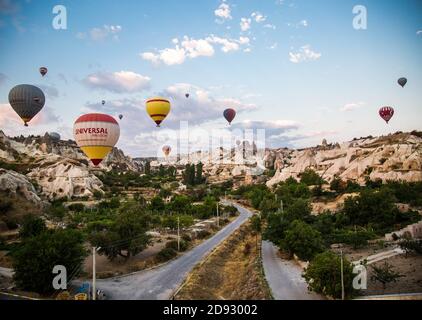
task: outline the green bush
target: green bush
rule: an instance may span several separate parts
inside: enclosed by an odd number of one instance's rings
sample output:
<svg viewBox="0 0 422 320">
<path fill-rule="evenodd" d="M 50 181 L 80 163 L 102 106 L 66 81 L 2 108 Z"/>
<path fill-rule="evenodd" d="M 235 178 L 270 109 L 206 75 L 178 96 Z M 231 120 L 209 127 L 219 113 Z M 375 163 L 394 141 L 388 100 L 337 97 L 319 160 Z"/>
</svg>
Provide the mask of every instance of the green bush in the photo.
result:
<svg viewBox="0 0 422 320">
<path fill-rule="evenodd" d="M 207 238 L 212 234 L 208 231 L 206 230 L 202 230 L 197 233 L 197 238 L 199 239 L 203 239 Z"/>
<path fill-rule="evenodd" d="M 70 211 L 77 212 L 83 212 L 85 210 L 85 206 L 83 204 L 77 203 L 76 204 L 72 204 L 68 206 L 68 208 Z"/>
<path fill-rule="evenodd" d="M 178 242 L 177 240 L 173 240 L 171 241 L 166 243 L 166 248 L 171 248 L 177 251 L 178 251 Z M 188 243 L 182 240 L 180 240 L 180 251 L 182 252 L 187 250 L 188 248 Z"/>
<path fill-rule="evenodd" d="M 165 247 L 157 254 L 156 258 L 158 261 L 159 262 L 165 262 L 172 259 L 177 256 L 177 251 L 172 248 Z"/>
<path fill-rule="evenodd" d="M 37 236 L 41 234 L 47 230 L 47 228 L 44 221 L 40 218 L 33 215 L 28 215 L 24 217 L 22 225 L 19 233 L 21 238 L 29 238 Z"/>
</svg>

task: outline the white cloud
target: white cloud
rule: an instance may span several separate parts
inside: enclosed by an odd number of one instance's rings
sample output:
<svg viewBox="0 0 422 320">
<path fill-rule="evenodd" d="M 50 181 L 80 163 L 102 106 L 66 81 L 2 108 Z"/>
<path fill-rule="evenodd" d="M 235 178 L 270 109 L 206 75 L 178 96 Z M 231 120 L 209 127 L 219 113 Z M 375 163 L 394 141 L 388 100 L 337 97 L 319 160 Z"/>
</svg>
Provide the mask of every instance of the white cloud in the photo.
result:
<svg viewBox="0 0 422 320">
<path fill-rule="evenodd" d="M 1 73 L 0 74 L 0 87 L 5 81 L 6 83 L 7 78 L 8 78 L 5 74 Z"/>
<path fill-rule="evenodd" d="M 341 109 L 340 107 L 340 111 L 345 112 L 353 111 L 354 110 L 359 109 L 365 106 L 365 103 L 363 102 L 358 102 L 356 103 L 351 103 L 344 105 Z"/>
<path fill-rule="evenodd" d="M 59 97 L 59 92 L 57 88 L 53 86 L 40 84 L 37 86 L 46 94 L 47 98 L 54 99 Z"/>
<path fill-rule="evenodd" d="M 182 42 L 182 47 L 186 50 L 187 54 L 188 57 L 193 58 L 199 57 L 201 56 L 205 56 L 209 57 L 214 55 L 215 52 L 213 47 L 210 43 L 209 38 L 205 39 L 198 39 L 198 40 L 185 36 Z"/>
<path fill-rule="evenodd" d="M 251 22 L 252 22 L 250 18 L 241 18 L 240 27 L 242 29 L 240 30 L 244 32 L 250 29 L 251 27 Z"/>
<path fill-rule="evenodd" d="M 309 27 L 307 26 L 309 25 L 307 20 L 303 20 L 299 22 L 299 26 L 305 27 Z"/>
<path fill-rule="evenodd" d="M 293 52 L 289 52 L 290 60 L 293 63 L 298 63 L 317 60 L 321 58 L 322 54 L 320 53 L 315 52 L 312 50 L 310 45 L 306 45 L 302 47 L 301 47 L 299 51 L 295 53 Z"/>
<path fill-rule="evenodd" d="M 272 24 L 266 24 L 262 27 L 274 30 L 276 29 L 276 26 Z"/>
<path fill-rule="evenodd" d="M 418 35 L 422 35 L 422 30 L 419 30 L 415 33 Z"/>
<path fill-rule="evenodd" d="M 239 37 L 239 39 L 222 38 L 214 35 L 211 35 L 203 39 L 196 39 L 186 36 L 180 41 L 177 39 L 173 39 L 172 42 L 176 46 L 173 48 L 167 48 L 157 51 L 156 53 L 152 52 L 146 52 L 139 54 L 143 59 L 157 65 L 163 63 L 170 66 L 184 63 L 187 58 L 192 59 L 200 57 L 212 57 L 215 53 L 214 45 L 221 47 L 222 52 L 226 53 L 240 50 L 242 46 L 249 46 L 251 40 L 247 37 Z"/>
<path fill-rule="evenodd" d="M 82 40 L 85 39 L 89 38 L 94 41 L 102 41 L 107 39 L 110 37 L 115 40 L 119 40 L 119 33 L 122 31 L 122 27 L 119 25 L 103 25 L 105 26 L 92 28 L 88 33 L 84 32 L 78 32 L 76 35 L 77 38 Z"/>
<path fill-rule="evenodd" d="M 128 93 L 139 92 L 148 89 L 150 86 L 150 78 L 130 71 L 122 71 L 113 73 L 107 72 L 99 72 L 88 75 L 83 81 L 84 84 L 91 88 L 96 89 L 101 89 L 117 93 Z"/>
<path fill-rule="evenodd" d="M 10 136 L 15 136 L 23 134 L 25 135 L 34 134 L 36 135 L 45 133 L 47 131 L 52 127 L 57 127 L 57 123 L 59 123 L 60 119 L 54 112 L 54 110 L 46 105 L 29 123 L 29 127 L 24 127 L 23 122 L 10 105 L 9 103 L 0 104 L 0 127 L 2 131 L 6 134 Z"/>
<path fill-rule="evenodd" d="M 253 12 L 251 15 L 252 18 L 258 23 L 260 23 L 266 21 L 267 17 L 262 14 L 259 12 Z"/>
<path fill-rule="evenodd" d="M 219 119 L 223 126 L 223 111 L 229 106 L 235 108 L 239 114 L 257 109 L 256 105 L 244 102 L 243 99 L 239 99 L 230 97 L 216 97 L 212 92 L 200 87 L 187 83 L 177 83 L 168 87 L 157 95 L 167 96 L 171 102 L 172 108 L 170 113 L 163 123 L 161 130 L 154 130 L 155 124 L 147 115 L 145 109 L 145 100 L 134 98 L 130 99 L 108 100 L 106 105 L 102 106 L 100 102 L 93 104 L 86 105 L 84 112 L 105 112 L 116 117 L 120 114 L 124 115 L 121 128 L 121 135 L 118 146 L 120 148 L 134 156 L 156 155 L 157 150 L 159 151 L 164 143 L 168 144 L 167 140 L 177 137 L 180 126 L 180 121 L 188 121 L 190 129 L 203 128 L 205 126 L 216 127 L 215 121 Z M 190 94 L 189 100 L 185 97 L 186 92 Z"/>
<path fill-rule="evenodd" d="M 226 20 L 232 20 L 231 11 L 230 5 L 224 2 L 220 4 L 220 6 L 214 12 L 215 16 L 219 18 L 217 21 L 217 22 L 221 23 L 225 21 Z"/>
</svg>

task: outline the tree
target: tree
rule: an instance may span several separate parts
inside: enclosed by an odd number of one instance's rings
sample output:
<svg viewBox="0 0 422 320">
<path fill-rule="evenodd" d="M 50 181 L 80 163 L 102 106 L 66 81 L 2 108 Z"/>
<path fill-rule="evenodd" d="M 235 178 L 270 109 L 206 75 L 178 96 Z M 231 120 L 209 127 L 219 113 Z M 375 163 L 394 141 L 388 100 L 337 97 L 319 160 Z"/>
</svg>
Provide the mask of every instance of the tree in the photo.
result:
<svg viewBox="0 0 422 320">
<path fill-rule="evenodd" d="M 150 175 L 151 173 L 151 166 L 149 161 L 148 161 L 145 163 L 144 172 L 146 175 Z"/>
<path fill-rule="evenodd" d="M 399 273 L 395 271 L 394 272 L 392 265 L 388 264 L 388 262 L 385 262 L 382 266 L 378 267 L 374 265 L 370 267 L 372 267 L 373 275 L 371 276 L 371 280 L 376 282 L 380 282 L 382 285 L 384 291 L 386 288 L 387 284 L 394 282 L 394 283 L 397 282 L 400 277 L 404 276 Z"/>
<path fill-rule="evenodd" d="M 262 229 L 262 220 L 260 216 L 259 215 L 255 215 L 250 218 L 251 227 L 255 234 L 256 242 L 256 249 L 258 254 L 259 249 L 258 242 L 258 235 L 261 233 Z"/>
<path fill-rule="evenodd" d="M 53 292 L 52 282 L 55 275 L 52 272 L 55 265 L 62 265 L 66 267 L 68 276 L 72 272 L 80 267 L 87 253 L 83 245 L 83 238 L 80 232 L 73 230 L 59 230 L 57 231 L 47 231 L 33 237 L 24 239 L 22 243 L 12 255 L 13 263 L 13 267 L 15 272 L 14 277 L 15 282 L 18 287 L 24 290 L 36 292 L 44 294 Z"/>
<path fill-rule="evenodd" d="M 92 232 L 89 238 L 92 245 L 97 247 L 101 247 L 99 253 L 104 254 L 111 260 L 115 259 L 118 256 L 128 258 L 137 254 L 144 250 L 150 244 L 150 238 L 146 233 L 149 227 L 150 218 L 139 205 L 127 204 L 119 211 L 119 214 L 114 222 L 106 229 L 99 232 Z"/>
<path fill-rule="evenodd" d="M 165 205 L 163 199 L 161 197 L 157 196 L 151 200 L 150 206 L 149 206 L 152 211 L 163 211 L 165 209 Z"/>
<path fill-rule="evenodd" d="M 195 185 L 195 165 L 193 164 L 186 164 L 185 169 L 183 173 L 183 178 L 185 186 L 186 185 L 191 186 Z"/>
<path fill-rule="evenodd" d="M 47 230 L 47 228 L 44 221 L 40 218 L 33 215 L 28 215 L 24 217 L 23 222 L 21 228 L 19 232 L 21 238 L 29 238 L 34 237 L 39 235 Z"/>
<path fill-rule="evenodd" d="M 312 259 L 316 254 L 321 253 L 324 249 L 323 241 L 320 233 L 311 226 L 299 220 L 294 220 L 290 225 L 287 231 L 286 231 L 284 239 L 281 241 L 280 245 L 281 249 L 285 250 L 291 255 L 296 254 L 300 259 L 308 261 Z"/>
<path fill-rule="evenodd" d="M 341 269 L 341 257 L 330 251 L 326 251 L 317 255 L 310 263 L 303 275 L 307 283 L 310 290 L 318 293 L 338 299 L 342 298 Z M 353 265 L 345 259 L 343 259 L 344 290 L 346 298 L 351 298 L 357 293 L 353 288 L 353 280 L 355 276 L 353 273 Z"/>
<path fill-rule="evenodd" d="M 339 177 L 335 177 L 331 182 L 330 184 L 330 188 L 331 190 L 336 192 L 339 194 L 343 193 L 346 189 L 347 188 L 347 184 L 340 178 Z"/>
<path fill-rule="evenodd" d="M 203 164 L 200 162 L 199 162 L 196 167 L 196 176 L 195 180 L 196 184 L 202 184 L 203 182 L 203 175 L 202 177 L 203 171 Z"/>
<path fill-rule="evenodd" d="M 308 186 L 319 185 L 323 183 L 324 182 L 323 180 L 314 170 L 310 169 L 306 169 L 301 175 L 301 183 L 303 183 L 307 185 Z"/>
</svg>

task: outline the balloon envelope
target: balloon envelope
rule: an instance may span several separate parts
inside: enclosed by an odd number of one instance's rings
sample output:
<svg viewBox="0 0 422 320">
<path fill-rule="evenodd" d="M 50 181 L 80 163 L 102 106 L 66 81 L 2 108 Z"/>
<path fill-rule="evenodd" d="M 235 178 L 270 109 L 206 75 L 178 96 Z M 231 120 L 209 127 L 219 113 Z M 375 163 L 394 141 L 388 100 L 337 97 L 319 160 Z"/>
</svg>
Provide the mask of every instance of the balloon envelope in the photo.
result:
<svg viewBox="0 0 422 320">
<path fill-rule="evenodd" d="M 123 118 L 123 115 L 121 114 L 118 116 L 120 120 Z"/>
<path fill-rule="evenodd" d="M 171 153 L 171 147 L 169 146 L 163 146 L 162 150 L 166 157 L 170 155 L 169 154 Z"/>
<path fill-rule="evenodd" d="M 389 122 L 394 115 L 394 109 L 391 107 L 382 107 L 379 111 L 379 113 L 380 117 L 386 121 L 386 123 L 390 123 Z"/>
<path fill-rule="evenodd" d="M 104 100 L 102 100 L 102 105 L 105 105 L 106 101 Z"/>
<path fill-rule="evenodd" d="M 186 98 L 189 98 L 190 96 L 189 92 L 188 94 L 187 92 L 185 95 Z"/>
<path fill-rule="evenodd" d="M 48 72 L 48 69 L 45 67 L 40 67 L 39 70 L 40 74 L 44 77 Z"/>
<path fill-rule="evenodd" d="M 231 123 L 234 119 L 236 115 L 236 111 L 233 109 L 226 109 L 224 112 L 224 116 L 227 121 L 228 121 L 230 125 Z"/>
<path fill-rule="evenodd" d="M 155 98 L 148 99 L 146 103 L 146 110 L 149 115 L 157 125 L 158 128 L 162 122 L 167 116 L 170 112 L 171 107 L 170 102 L 169 100 L 161 97 L 153 97 Z"/>
<path fill-rule="evenodd" d="M 45 102 L 45 98 L 44 94 L 41 89 L 37 87 L 32 85 L 23 84 L 14 87 L 10 90 L 8 98 L 10 104 L 14 110 L 21 118 L 26 126 L 28 126 L 27 123 L 30 122 L 33 117 L 39 113 L 44 106 Z"/>
<path fill-rule="evenodd" d="M 403 87 L 407 84 L 407 79 L 403 77 L 404 78 L 400 78 L 398 81 L 399 85 Z"/>
<path fill-rule="evenodd" d="M 111 116 L 104 114 L 92 113 L 94 114 L 86 114 L 79 117 L 75 122 L 73 131 L 75 140 L 78 145 L 95 166 L 99 165 L 112 149 L 118 141 L 120 134 L 120 128 L 118 122 Z"/>
</svg>

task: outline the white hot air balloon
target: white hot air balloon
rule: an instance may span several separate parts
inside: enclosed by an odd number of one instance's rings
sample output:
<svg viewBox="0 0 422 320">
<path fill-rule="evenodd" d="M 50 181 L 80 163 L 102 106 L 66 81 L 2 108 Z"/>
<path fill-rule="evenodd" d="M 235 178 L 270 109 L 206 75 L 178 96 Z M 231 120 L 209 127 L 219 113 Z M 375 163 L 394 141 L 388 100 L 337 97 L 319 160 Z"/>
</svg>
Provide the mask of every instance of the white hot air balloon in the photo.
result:
<svg viewBox="0 0 422 320">
<path fill-rule="evenodd" d="M 93 113 L 95 114 L 86 114 L 79 117 L 74 124 L 74 136 L 75 140 L 78 145 L 95 166 L 99 165 L 101 162 L 108 154 L 119 140 L 120 132 L 120 128 L 118 122 L 111 116 L 104 114 Z"/>
</svg>

